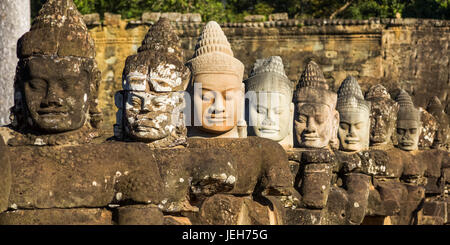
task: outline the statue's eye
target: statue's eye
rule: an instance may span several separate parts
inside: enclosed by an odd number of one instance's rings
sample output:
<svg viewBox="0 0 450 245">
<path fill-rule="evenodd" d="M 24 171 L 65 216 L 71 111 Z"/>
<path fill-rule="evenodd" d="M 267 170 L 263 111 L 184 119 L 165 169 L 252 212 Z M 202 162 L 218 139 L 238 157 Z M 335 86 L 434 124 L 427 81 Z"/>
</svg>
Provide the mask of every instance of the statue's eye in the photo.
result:
<svg viewBox="0 0 450 245">
<path fill-rule="evenodd" d="M 346 123 L 340 123 L 340 128 L 344 130 L 348 130 L 349 129 L 349 125 Z"/>
<path fill-rule="evenodd" d="M 29 80 L 29 84 L 32 89 L 45 89 L 47 88 L 47 84 L 44 80 L 40 79 L 34 79 L 30 81 Z"/>
<path fill-rule="evenodd" d="M 301 123 L 306 123 L 307 119 L 307 117 L 303 115 L 301 115 L 298 117 L 298 121 Z"/>
<path fill-rule="evenodd" d="M 280 115 L 284 112 L 283 111 L 282 109 L 275 109 L 274 112 L 275 114 Z"/>
<path fill-rule="evenodd" d="M 320 116 L 316 116 L 315 119 L 315 120 L 318 124 L 322 124 L 325 120 L 324 117 Z"/>
<path fill-rule="evenodd" d="M 405 132 L 405 130 L 400 128 L 398 128 L 397 131 L 398 134 L 403 135 Z"/>
<path fill-rule="evenodd" d="M 214 97 L 211 93 L 207 93 L 203 95 L 202 98 L 203 101 L 210 101 L 214 99 Z"/>
<path fill-rule="evenodd" d="M 258 106 L 257 107 L 257 113 L 261 114 L 265 114 L 266 113 L 266 109 L 262 107 Z"/>
<path fill-rule="evenodd" d="M 362 123 L 357 123 L 354 125 L 356 129 L 361 129 L 362 125 Z"/>
<path fill-rule="evenodd" d="M 416 134 L 417 133 L 417 129 L 416 128 L 412 128 L 410 129 L 409 130 L 410 134 Z"/>
<path fill-rule="evenodd" d="M 133 107 L 140 107 L 141 105 L 141 100 L 138 98 L 134 97 L 132 100 L 132 103 Z"/>
</svg>

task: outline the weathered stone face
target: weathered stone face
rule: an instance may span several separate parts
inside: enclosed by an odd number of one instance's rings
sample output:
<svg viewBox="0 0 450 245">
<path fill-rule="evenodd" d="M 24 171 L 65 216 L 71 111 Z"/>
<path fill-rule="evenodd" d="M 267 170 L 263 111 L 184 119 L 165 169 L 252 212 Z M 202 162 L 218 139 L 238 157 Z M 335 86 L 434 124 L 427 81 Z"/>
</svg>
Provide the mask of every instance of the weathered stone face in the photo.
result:
<svg viewBox="0 0 450 245">
<path fill-rule="evenodd" d="M 344 113 L 340 112 L 340 122 L 338 132 L 338 136 L 340 143 L 341 149 L 345 151 L 359 151 L 368 147 L 369 137 L 369 129 L 370 125 L 369 114 L 368 112 L 361 111 L 357 109 L 353 109 L 355 110 L 347 111 Z"/>
<path fill-rule="evenodd" d="M 195 48 L 195 53 L 192 59 L 188 61 L 186 65 L 190 68 L 192 76 L 190 90 L 193 107 L 194 127 L 191 127 L 190 136 L 225 137 L 233 138 L 246 137 L 243 133 L 238 131 L 238 123 L 246 124 L 242 117 L 243 105 L 243 89 L 242 79 L 244 71 L 244 65 L 233 56 L 233 52 L 229 43 L 218 23 L 210 20 L 203 29 Z M 210 135 L 199 132 L 194 132 L 197 128 L 204 132 L 209 133 Z"/>
<path fill-rule="evenodd" d="M 150 28 L 136 55 L 132 55 L 127 58 L 123 72 L 122 91 L 116 92 L 116 105 L 119 109 L 116 115 L 116 124 L 114 125 L 115 137 L 122 140 L 130 140 L 146 142 L 151 146 L 159 148 L 168 147 L 185 144 L 186 140 L 186 130 L 182 113 L 185 101 L 181 91 L 185 89 L 189 72 L 182 62 L 182 52 L 179 46 L 179 39 L 169 21 L 162 17 L 157 23 Z"/>
<path fill-rule="evenodd" d="M 360 87 L 356 79 L 349 75 L 342 83 L 338 91 L 337 109 L 340 115 L 340 125 L 338 131 L 338 136 L 340 143 L 340 149 L 346 151 L 354 152 L 363 150 L 369 147 L 369 133 L 370 123 L 369 116 L 371 107 L 370 102 L 364 100 Z"/>
<path fill-rule="evenodd" d="M 194 117 L 201 121 L 201 125 L 200 129 L 207 132 L 219 134 L 230 131 L 237 126 L 238 114 L 238 108 L 241 104 L 241 86 L 237 76 L 230 74 L 201 74 L 194 76 L 195 83 L 201 84 L 201 91 L 194 91 L 193 97 Z"/>
<path fill-rule="evenodd" d="M 399 108 L 398 104 L 393 100 L 391 98 L 384 86 L 379 84 L 371 87 L 366 95 L 366 100 L 371 101 L 370 124 L 370 145 L 375 146 L 391 143 L 391 137 L 395 130 L 397 117 L 398 108 Z"/>
<path fill-rule="evenodd" d="M 421 132 L 421 126 L 419 122 L 411 120 L 398 120 L 397 123 L 397 139 L 399 148 L 406 151 L 410 151 L 417 150 L 418 148 L 419 137 Z"/>
<path fill-rule="evenodd" d="M 419 139 L 422 129 L 421 115 L 419 110 L 415 108 L 410 96 L 405 90 L 401 90 L 399 94 L 396 99 L 399 104 L 399 109 L 397 123 L 397 135 L 398 147 L 403 150 L 408 151 L 418 150 Z"/>
<path fill-rule="evenodd" d="M 285 148 L 291 148 L 293 145 L 292 131 L 293 123 L 294 105 L 291 101 L 293 96 L 293 84 L 287 77 L 284 70 L 284 66 L 281 57 L 277 56 L 273 56 L 263 59 L 258 59 L 255 64 L 249 77 L 245 82 L 247 92 L 246 97 L 249 98 L 249 108 L 248 117 L 251 133 L 257 136 L 271 139 L 278 142 Z"/>
<path fill-rule="evenodd" d="M 270 139 L 276 141 L 280 141 L 287 137 L 292 129 L 290 127 L 293 116 L 293 105 L 290 100 L 290 96 L 277 92 L 273 93 L 263 92 L 257 92 L 256 95 L 257 99 L 257 103 L 251 103 L 249 110 L 249 122 L 256 136 Z"/>
<path fill-rule="evenodd" d="M 177 93 L 171 93 L 163 95 L 159 94 L 143 92 L 126 91 L 125 95 L 126 99 L 125 110 L 125 130 L 134 139 L 142 141 L 152 141 L 161 139 L 166 137 L 174 131 L 179 121 L 180 111 L 179 107 L 183 104 L 183 98 Z"/>
<path fill-rule="evenodd" d="M 335 110 L 324 104 L 302 103 L 296 103 L 296 112 L 294 124 L 295 124 L 296 138 L 300 145 L 300 147 L 315 148 L 322 148 L 328 146 L 329 143 L 333 135 L 333 130 L 336 114 L 337 114 Z"/>
<path fill-rule="evenodd" d="M 70 131 L 82 127 L 86 120 L 89 107 L 88 102 L 88 98 L 90 98 L 91 64 L 88 60 L 82 58 L 68 57 L 61 58 L 57 57 L 41 56 L 34 56 L 24 60 L 23 73 L 19 82 L 22 89 L 23 101 L 28 110 L 28 117 L 27 122 L 30 127 L 33 127 L 40 131 L 52 133 Z"/>
<path fill-rule="evenodd" d="M 432 146 L 434 148 L 439 148 L 446 145 L 450 137 L 450 129 L 449 118 L 447 114 L 445 113 L 443 105 L 442 105 L 440 100 L 435 95 L 430 101 L 427 107 L 427 111 L 429 112 L 436 118 L 437 122 L 438 129 L 436 130 L 434 140 Z"/>
</svg>

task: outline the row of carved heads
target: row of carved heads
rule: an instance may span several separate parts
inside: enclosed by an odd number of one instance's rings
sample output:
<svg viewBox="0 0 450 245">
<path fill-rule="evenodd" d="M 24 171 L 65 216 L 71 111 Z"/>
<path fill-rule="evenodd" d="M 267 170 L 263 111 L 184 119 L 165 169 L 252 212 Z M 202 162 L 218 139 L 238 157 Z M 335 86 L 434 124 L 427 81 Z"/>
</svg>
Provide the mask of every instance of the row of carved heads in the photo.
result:
<svg viewBox="0 0 450 245">
<path fill-rule="evenodd" d="M 285 73 L 282 59 L 277 56 L 257 60 L 247 79 L 243 83 L 244 65 L 234 55 L 229 42 L 219 25 L 213 21 L 207 23 L 198 39 L 193 57 L 185 65 L 179 37 L 168 20 L 162 18 L 151 27 L 137 53 L 127 58 L 123 74 L 123 89 L 116 93 L 115 100 L 118 109 L 114 132 L 116 139 L 146 142 L 155 147 L 169 147 L 185 144 L 187 137 L 246 137 L 248 128 L 249 134 L 272 139 L 287 147 L 323 148 L 331 146 L 346 151 L 359 151 L 373 145 L 382 146 L 393 142 L 403 150 L 415 150 L 420 142 L 420 134 L 424 145 L 434 146 L 446 143 L 448 136 L 448 119 L 438 98 L 433 98 L 428 107 L 429 113 L 415 107 L 406 91 L 400 91 L 395 102 L 382 85 L 373 86 L 366 94 L 365 98 L 355 78 L 350 76 L 343 81 L 337 93 L 331 92 L 320 68 L 314 61 L 308 63 L 295 88 Z M 97 97 L 100 75 L 95 60 L 94 42 L 72 0 L 49 0 L 43 5 L 30 30 L 18 41 L 18 64 L 15 83 L 15 104 L 12 110 L 13 127 L 18 131 L 49 135 L 75 131 L 81 128 L 97 128 L 102 116 L 97 108 Z M 434 124 L 423 125 L 424 118 L 437 118 Z M 187 131 L 184 117 L 190 117 L 190 127 Z M 193 105 L 188 115 L 182 110 Z M 186 90 L 191 98 L 186 100 Z"/>
</svg>

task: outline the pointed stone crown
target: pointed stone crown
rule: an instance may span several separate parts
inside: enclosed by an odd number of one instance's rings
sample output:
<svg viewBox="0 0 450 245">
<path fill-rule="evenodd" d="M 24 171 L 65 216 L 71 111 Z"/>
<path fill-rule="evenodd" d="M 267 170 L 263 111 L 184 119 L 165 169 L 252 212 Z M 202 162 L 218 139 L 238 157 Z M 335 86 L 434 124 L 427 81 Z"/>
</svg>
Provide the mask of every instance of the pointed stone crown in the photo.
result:
<svg viewBox="0 0 450 245">
<path fill-rule="evenodd" d="M 305 87 L 317 88 L 326 89 L 326 91 L 329 87 L 322 71 L 316 62 L 312 61 L 310 61 L 307 65 L 300 78 L 299 82 L 297 86 L 298 88 Z"/>
<path fill-rule="evenodd" d="M 429 102 L 427 107 L 427 111 L 433 115 L 439 122 L 440 123 L 446 124 L 448 125 L 449 118 L 448 117 L 444 110 L 444 108 L 441 102 L 437 96 L 434 96 Z"/>
<path fill-rule="evenodd" d="M 123 73 L 123 90 L 142 91 L 148 90 L 154 92 L 170 92 L 183 90 L 188 81 L 189 73 L 188 68 L 184 65 L 183 58 L 184 58 L 179 37 L 177 35 L 169 20 L 165 18 L 160 18 L 159 21 L 152 26 L 147 33 L 137 54 L 129 56 L 126 61 Z M 142 81 L 142 84 L 130 84 L 130 80 L 135 79 Z M 152 85 L 147 87 L 146 82 Z"/>
<path fill-rule="evenodd" d="M 241 80 L 244 72 L 244 66 L 242 62 L 233 57 L 233 53 L 230 45 L 224 33 L 217 22 L 213 21 L 209 21 L 203 29 L 196 46 L 193 58 L 186 64 L 191 70 L 193 74 L 209 73 L 236 74 Z"/>
<path fill-rule="evenodd" d="M 254 65 L 249 77 L 245 82 L 247 86 L 247 91 L 255 91 L 278 92 L 282 92 L 288 94 L 292 98 L 293 88 L 293 84 L 288 78 L 285 73 L 284 66 L 281 57 L 277 56 L 273 56 L 263 59 L 258 59 Z"/>
<path fill-rule="evenodd" d="M 337 94 L 333 92 L 328 90 L 328 85 L 319 66 L 313 61 L 310 61 L 307 65 L 301 76 L 301 77 L 294 93 L 294 99 L 296 103 L 324 104 L 328 106 L 333 110 L 335 109 L 337 101 Z"/>
<path fill-rule="evenodd" d="M 421 116 L 420 111 L 416 108 L 415 107 L 410 96 L 406 91 L 402 89 L 396 99 L 399 105 L 398 120 L 412 120 L 420 123 L 421 121 Z"/>
<path fill-rule="evenodd" d="M 443 112 L 444 112 L 444 108 L 441 102 L 437 96 L 434 96 L 429 102 L 427 106 L 427 111 L 434 115 L 436 114 L 437 115 Z"/>
<path fill-rule="evenodd" d="M 341 112 L 346 110 L 353 109 L 358 109 L 370 113 L 370 102 L 364 100 L 364 98 L 360 87 L 356 79 L 352 76 L 348 76 L 342 83 L 339 89 L 338 88 L 337 110 Z"/>
<path fill-rule="evenodd" d="M 90 35 L 81 15 L 78 11 L 72 0 L 48 0 L 43 6 L 33 23 L 31 29 L 20 38 L 18 43 L 17 54 L 19 58 L 24 58 L 36 55 L 42 55 L 66 57 L 69 56 L 95 59 L 95 51 L 94 42 Z"/>
<path fill-rule="evenodd" d="M 371 86 L 366 94 L 366 99 L 370 100 L 373 99 L 379 99 L 377 98 L 384 99 L 391 99 L 391 97 L 387 90 L 383 85 L 379 84 L 373 86 Z"/>
<path fill-rule="evenodd" d="M 181 58 L 183 58 L 183 52 L 181 48 L 180 40 L 173 26 L 167 18 L 160 18 L 149 30 L 146 35 L 143 41 L 141 46 L 138 50 L 138 52 L 151 51 L 157 51 L 163 53 L 172 53 Z"/>
</svg>

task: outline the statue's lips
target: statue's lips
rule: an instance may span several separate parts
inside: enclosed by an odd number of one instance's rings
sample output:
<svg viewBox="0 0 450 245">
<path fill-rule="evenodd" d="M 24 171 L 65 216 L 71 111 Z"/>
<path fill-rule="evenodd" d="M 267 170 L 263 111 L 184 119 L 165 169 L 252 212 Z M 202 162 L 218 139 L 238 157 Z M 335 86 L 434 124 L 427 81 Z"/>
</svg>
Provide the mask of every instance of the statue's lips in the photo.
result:
<svg viewBox="0 0 450 245">
<path fill-rule="evenodd" d="M 63 110 L 53 109 L 42 109 L 37 111 L 37 113 L 41 116 L 64 116 L 68 114 L 69 113 Z"/>
<path fill-rule="evenodd" d="M 304 135 L 304 141 L 315 141 L 320 140 L 320 137 L 316 135 Z"/>
<path fill-rule="evenodd" d="M 344 141 L 348 144 L 356 144 L 360 142 L 360 140 L 355 138 L 348 138 Z"/>
<path fill-rule="evenodd" d="M 227 120 L 228 119 L 227 117 L 219 116 L 209 116 L 211 117 L 206 117 L 206 119 L 210 122 L 216 123 L 221 122 L 223 122 Z"/>
<path fill-rule="evenodd" d="M 157 129 L 155 130 L 159 129 L 154 126 L 142 125 L 138 125 L 140 126 L 135 126 L 134 129 L 135 131 L 142 132 L 147 132 L 152 130 L 153 129 Z"/>
<path fill-rule="evenodd" d="M 273 128 L 272 128 L 262 128 L 258 130 L 262 133 L 271 134 L 277 133 L 281 130 Z"/>
<path fill-rule="evenodd" d="M 403 146 L 413 146 L 414 144 L 414 143 L 409 141 L 405 141 L 400 144 Z"/>
</svg>

